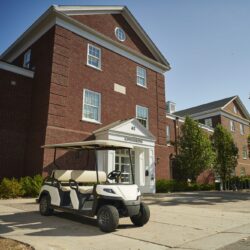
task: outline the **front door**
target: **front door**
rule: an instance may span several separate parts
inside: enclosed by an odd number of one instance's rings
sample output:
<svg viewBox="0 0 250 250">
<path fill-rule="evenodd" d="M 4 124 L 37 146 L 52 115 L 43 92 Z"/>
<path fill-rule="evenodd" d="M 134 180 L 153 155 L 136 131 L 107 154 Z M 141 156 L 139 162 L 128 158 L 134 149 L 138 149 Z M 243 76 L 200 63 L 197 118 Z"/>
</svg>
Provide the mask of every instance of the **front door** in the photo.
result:
<svg viewBox="0 0 250 250">
<path fill-rule="evenodd" d="M 130 163 L 129 155 L 129 151 L 126 149 L 119 149 L 121 150 L 116 150 L 115 157 L 115 170 L 117 170 L 121 171 L 121 182 L 124 183 L 132 183 L 132 177 Z M 132 149 L 131 152 L 131 156 L 133 173 L 134 175 L 135 159 L 135 153 Z"/>
</svg>

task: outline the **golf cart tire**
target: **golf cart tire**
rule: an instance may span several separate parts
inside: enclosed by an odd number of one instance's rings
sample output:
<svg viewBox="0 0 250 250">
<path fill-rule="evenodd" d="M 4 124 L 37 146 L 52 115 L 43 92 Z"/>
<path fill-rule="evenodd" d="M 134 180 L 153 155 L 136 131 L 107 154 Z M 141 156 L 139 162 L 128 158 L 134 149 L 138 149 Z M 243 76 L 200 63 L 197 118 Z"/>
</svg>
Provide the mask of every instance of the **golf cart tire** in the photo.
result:
<svg viewBox="0 0 250 250">
<path fill-rule="evenodd" d="M 140 205 L 140 212 L 136 215 L 130 217 L 130 218 L 132 222 L 135 226 L 141 227 L 146 224 L 149 220 L 150 216 L 150 212 L 149 208 L 146 204 L 142 202 Z"/>
<path fill-rule="evenodd" d="M 44 194 L 44 196 L 43 194 L 40 200 L 39 207 L 40 214 L 44 216 L 49 216 L 53 214 L 53 209 L 50 207 L 51 203 L 51 199 L 49 195 L 48 194 Z"/>
<path fill-rule="evenodd" d="M 119 223 L 119 215 L 118 211 L 115 206 L 109 205 L 105 205 L 101 207 L 100 207 L 99 211 L 98 209 L 97 219 L 99 227 L 103 232 L 114 232 L 117 227 Z"/>
</svg>

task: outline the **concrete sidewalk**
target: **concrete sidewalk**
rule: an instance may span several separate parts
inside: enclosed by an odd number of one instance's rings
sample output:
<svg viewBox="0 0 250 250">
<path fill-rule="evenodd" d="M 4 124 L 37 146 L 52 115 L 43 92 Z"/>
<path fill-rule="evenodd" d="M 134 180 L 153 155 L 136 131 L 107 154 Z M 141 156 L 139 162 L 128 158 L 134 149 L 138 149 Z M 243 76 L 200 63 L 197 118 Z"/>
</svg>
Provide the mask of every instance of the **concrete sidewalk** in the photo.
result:
<svg viewBox="0 0 250 250">
<path fill-rule="evenodd" d="M 102 233 L 97 226 L 96 220 L 79 217 L 59 212 L 54 215 L 56 216 L 42 217 L 38 212 L 38 205 L 34 203 L 34 199 L 0 200 L 0 235 L 28 243 L 38 250 L 41 249 L 166 249 L 170 248 L 177 249 L 217 249 L 246 238 L 250 236 L 250 205 L 249 194 L 241 193 L 201 192 L 195 193 L 183 193 L 153 196 L 147 196 L 143 199 L 150 205 L 151 215 L 150 223 L 141 228 L 137 228 L 133 226 L 129 219 L 121 219 L 120 224 L 116 232 L 109 234 Z"/>
</svg>

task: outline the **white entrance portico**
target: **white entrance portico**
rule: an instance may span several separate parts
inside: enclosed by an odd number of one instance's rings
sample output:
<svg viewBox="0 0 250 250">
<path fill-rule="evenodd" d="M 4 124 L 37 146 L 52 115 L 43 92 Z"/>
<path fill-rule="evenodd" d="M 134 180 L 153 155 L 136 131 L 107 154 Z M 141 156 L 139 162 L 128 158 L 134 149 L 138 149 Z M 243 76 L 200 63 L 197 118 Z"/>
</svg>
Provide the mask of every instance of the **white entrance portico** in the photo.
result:
<svg viewBox="0 0 250 250">
<path fill-rule="evenodd" d="M 154 193 L 155 191 L 155 139 L 151 132 L 144 127 L 136 118 L 131 119 L 119 121 L 113 123 L 98 130 L 94 131 L 97 140 L 112 140 L 122 142 L 126 142 L 133 145 L 134 147 L 133 151 L 131 152 L 133 169 L 134 169 L 135 182 L 140 188 L 143 193 Z M 129 162 L 129 158 L 127 150 L 121 150 L 113 151 L 108 151 L 98 152 L 98 165 L 100 170 L 104 170 L 107 174 L 113 170 L 118 169 L 122 171 L 123 175 L 122 181 L 127 182 L 131 176 L 130 169 L 128 166 Z"/>
</svg>

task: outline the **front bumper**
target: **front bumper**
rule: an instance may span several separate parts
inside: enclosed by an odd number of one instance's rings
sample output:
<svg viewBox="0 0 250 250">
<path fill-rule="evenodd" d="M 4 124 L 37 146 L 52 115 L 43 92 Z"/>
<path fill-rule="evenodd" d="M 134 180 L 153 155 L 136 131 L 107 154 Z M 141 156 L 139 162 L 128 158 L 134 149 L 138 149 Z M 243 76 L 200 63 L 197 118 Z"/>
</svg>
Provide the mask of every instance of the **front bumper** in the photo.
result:
<svg viewBox="0 0 250 250">
<path fill-rule="evenodd" d="M 140 200 L 135 200 L 137 201 L 124 201 L 124 206 L 126 207 L 127 213 L 129 217 L 136 215 L 140 212 L 140 202 L 141 204 Z"/>
</svg>

